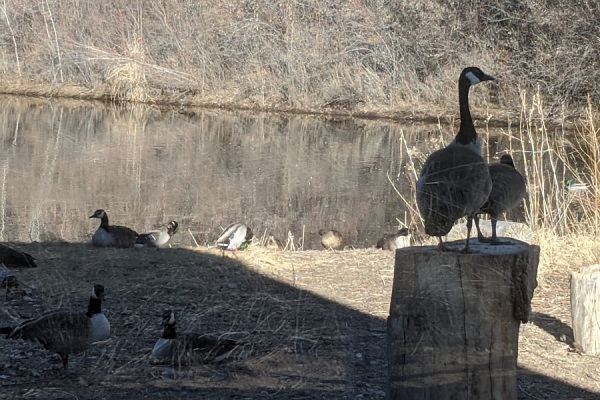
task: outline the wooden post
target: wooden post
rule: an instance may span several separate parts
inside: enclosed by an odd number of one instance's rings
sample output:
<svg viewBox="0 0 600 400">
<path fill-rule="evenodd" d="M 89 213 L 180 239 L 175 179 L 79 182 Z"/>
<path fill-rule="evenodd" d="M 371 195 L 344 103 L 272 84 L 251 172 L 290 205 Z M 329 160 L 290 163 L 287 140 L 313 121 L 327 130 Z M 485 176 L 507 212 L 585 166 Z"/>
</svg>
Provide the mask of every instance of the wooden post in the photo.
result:
<svg viewBox="0 0 600 400">
<path fill-rule="evenodd" d="M 600 265 L 591 265 L 571 274 L 571 309 L 574 338 L 576 347 L 582 351 L 591 355 L 600 356 Z"/>
<path fill-rule="evenodd" d="M 493 400 L 517 400 L 516 371 L 520 322 L 527 322 L 530 311 L 530 302 L 537 283 L 536 279 L 540 248 L 511 238 L 512 245 L 489 246 L 472 241 L 473 254 L 439 252 L 432 246 L 402 248 L 396 251 L 395 272 L 387 330 L 388 354 L 388 399 L 417 400 L 448 400 L 452 399 Z M 450 243 L 450 247 L 463 248 L 464 241 Z"/>
</svg>

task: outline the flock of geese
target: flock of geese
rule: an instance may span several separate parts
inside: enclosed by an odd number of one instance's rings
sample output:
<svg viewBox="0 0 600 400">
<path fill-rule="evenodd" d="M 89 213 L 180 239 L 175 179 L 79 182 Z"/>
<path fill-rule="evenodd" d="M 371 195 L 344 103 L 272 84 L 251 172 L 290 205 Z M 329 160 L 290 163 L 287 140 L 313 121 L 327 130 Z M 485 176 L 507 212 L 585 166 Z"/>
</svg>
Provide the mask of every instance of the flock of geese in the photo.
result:
<svg viewBox="0 0 600 400">
<path fill-rule="evenodd" d="M 495 79 L 475 67 L 468 67 L 463 70 L 459 77 L 458 86 L 461 124 L 458 133 L 449 145 L 432 153 L 424 163 L 417 185 L 417 204 L 424 222 L 425 234 L 438 237 L 440 251 L 451 251 L 442 240 L 459 218 L 467 216 L 467 238 L 463 252 L 470 252 L 469 242 L 473 221 L 476 225 L 479 241 L 494 244 L 511 244 L 499 240 L 496 233 L 496 223 L 500 215 L 519 204 L 525 196 L 526 189 L 523 177 L 515 168 L 511 156 L 507 154 L 502 156 L 500 163 L 487 164 L 482 157 L 481 145 L 470 114 L 468 96 L 470 87 L 478 83 Z M 11 339 L 21 339 L 34 342 L 60 355 L 65 371 L 67 368 L 69 355 L 83 352 L 93 343 L 106 340 L 110 335 L 110 324 L 101 308 L 105 288 L 98 284 L 93 287 L 86 312 L 54 311 L 26 321 L 14 327 L 0 327 L 0 333 Z M 163 333 L 150 353 L 152 362 L 177 364 L 208 363 L 225 359 L 244 344 L 233 340 L 193 333 L 177 334 L 175 314 L 172 310 L 166 310 L 162 317 Z M 92 244 L 97 247 L 165 247 L 178 229 L 178 221 L 171 221 L 160 229 L 140 234 L 129 228 L 117 225 L 110 225 L 107 213 L 100 208 L 89 217 L 100 219 L 100 225 L 92 237 Z M 252 230 L 245 224 L 230 224 L 217 240 L 217 247 L 234 252 L 247 248 L 253 236 Z M 410 245 L 410 231 L 403 227 L 397 233 L 384 236 L 377 244 L 378 248 L 393 250 Z M 324 249 L 338 249 L 342 244 L 342 235 L 339 231 L 323 229 L 319 231 Z M 485 238 L 479 227 L 479 216 L 482 212 L 491 215 L 492 238 Z M 33 258 L 23 253 L 25 258 L 23 262 L 34 263 Z M 276 239 L 269 237 L 279 246 Z"/>
</svg>

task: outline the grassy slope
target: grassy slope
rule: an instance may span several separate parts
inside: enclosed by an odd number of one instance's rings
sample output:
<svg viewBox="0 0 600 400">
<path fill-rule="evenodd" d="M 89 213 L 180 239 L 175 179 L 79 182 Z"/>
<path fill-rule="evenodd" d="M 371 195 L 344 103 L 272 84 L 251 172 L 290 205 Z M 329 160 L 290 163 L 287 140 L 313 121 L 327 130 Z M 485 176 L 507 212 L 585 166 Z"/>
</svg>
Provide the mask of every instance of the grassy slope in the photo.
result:
<svg viewBox="0 0 600 400">
<path fill-rule="evenodd" d="M 600 51 L 594 44 L 600 36 L 598 5 L 591 0 L 554 2 L 526 0 L 518 2 L 429 0 L 392 2 L 335 0 L 296 2 L 273 2 L 264 0 L 187 2 L 174 0 L 125 2 L 118 1 L 68 0 L 58 2 L 8 1 L 0 16 L 2 43 L 2 91 L 205 105 L 324 112 L 348 112 L 404 117 L 413 113 L 421 117 L 424 103 L 446 109 L 444 103 L 455 100 L 454 81 L 462 66 L 477 64 L 500 78 L 498 85 L 486 88 L 487 95 L 474 100 L 488 105 L 517 110 L 519 89 L 539 88 L 550 113 L 563 111 L 560 107 L 582 102 L 589 93 L 594 96 L 600 92 L 598 70 L 592 66 Z M 418 104 L 420 112 L 409 111 Z"/>
</svg>

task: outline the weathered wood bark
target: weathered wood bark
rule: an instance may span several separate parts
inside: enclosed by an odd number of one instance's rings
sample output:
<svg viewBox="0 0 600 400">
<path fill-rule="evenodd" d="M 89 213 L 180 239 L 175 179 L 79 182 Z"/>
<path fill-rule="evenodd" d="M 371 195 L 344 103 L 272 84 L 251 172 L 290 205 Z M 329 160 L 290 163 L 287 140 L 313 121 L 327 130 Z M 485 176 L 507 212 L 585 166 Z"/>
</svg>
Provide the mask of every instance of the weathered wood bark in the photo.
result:
<svg viewBox="0 0 600 400">
<path fill-rule="evenodd" d="M 600 265 L 591 265 L 571 274 L 571 310 L 574 338 L 576 346 L 584 352 L 591 355 L 600 356 Z"/>
<path fill-rule="evenodd" d="M 473 254 L 442 252 L 431 246 L 399 249 L 396 253 L 395 272 L 387 331 L 389 371 L 388 378 L 388 398 L 411 400 L 488 400 L 513 400 L 517 398 L 516 373 L 519 325 L 528 320 L 533 292 L 537 284 L 536 279 L 540 248 L 512 239 L 513 245 L 490 246 L 478 244 L 475 239 L 472 245 Z M 451 243 L 450 247 L 463 248 L 464 241 Z"/>
</svg>

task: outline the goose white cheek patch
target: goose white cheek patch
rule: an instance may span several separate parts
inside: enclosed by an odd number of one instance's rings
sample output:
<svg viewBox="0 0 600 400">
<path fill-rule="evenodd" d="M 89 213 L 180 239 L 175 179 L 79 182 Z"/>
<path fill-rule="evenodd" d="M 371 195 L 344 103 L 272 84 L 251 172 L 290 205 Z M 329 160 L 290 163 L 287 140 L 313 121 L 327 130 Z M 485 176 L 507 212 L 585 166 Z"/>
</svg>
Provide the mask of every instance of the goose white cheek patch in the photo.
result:
<svg viewBox="0 0 600 400">
<path fill-rule="evenodd" d="M 471 72 L 467 72 L 465 75 L 468 80 L 469 78 L 469 80 L 473 86 L 474 85 L 481 82 L 479 78 L 473 73 Z"/>
</svg>

